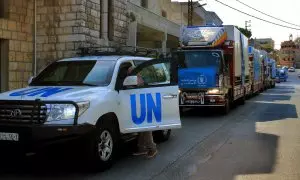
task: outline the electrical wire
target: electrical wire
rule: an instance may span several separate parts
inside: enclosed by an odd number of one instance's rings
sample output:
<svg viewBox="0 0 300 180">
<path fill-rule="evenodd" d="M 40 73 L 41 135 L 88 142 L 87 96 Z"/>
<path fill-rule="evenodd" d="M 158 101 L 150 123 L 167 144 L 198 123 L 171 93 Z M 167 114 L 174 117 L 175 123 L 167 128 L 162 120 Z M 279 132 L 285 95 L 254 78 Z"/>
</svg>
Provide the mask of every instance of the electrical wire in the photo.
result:
<svg viewBox="0 0 300 180">
<path fill-rule="evenodd" d="M 241 13 L 257 19 L 271 24 L 287 28 L 296 30 L 300 30 L 299 28 L 296 28 L 280 24 L 269 21 L 258 17 L 247 13 L 237 9 L 224 3 L 219 1 L 220 0 L 214 0 L 217 2 L 232 9 Z"/>
<path fill-rule="evenodd" d="M 241 0 L 235 0 L 241 4 L 243 4 L 243 5 L 248 7 L 249 8 L 261 13 L 267 16 L 282 22 L 295 26 L 300 27 L 300 25 L 294 24 L 283 20 L 270 15 L 263 12 L 257 9 L 256 9 L 245 3 L 240 1 Z"/>
</svg>

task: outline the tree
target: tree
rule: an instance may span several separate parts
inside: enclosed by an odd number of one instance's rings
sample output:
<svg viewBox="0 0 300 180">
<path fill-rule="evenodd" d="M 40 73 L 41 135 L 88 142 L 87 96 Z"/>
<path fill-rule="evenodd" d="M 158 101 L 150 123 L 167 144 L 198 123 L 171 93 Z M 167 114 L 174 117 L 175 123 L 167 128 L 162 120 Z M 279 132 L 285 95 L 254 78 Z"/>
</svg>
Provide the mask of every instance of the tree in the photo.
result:
<svg viewBox="0 0 300 180">
<path fill-rule="evenodd" d="M 294 41 L 296 45 L 300 45 L 300 38 L 298 36 L 298 39 L 297 37 L 295 41 Z"/>
<path fill-rule="evenodd" d="M 251 38 L 252 34 L 252 32 L 247 29 L 236 26 L 236 28 L 238 28 L 241 32 L 242 33 L 248 38 Z"/>
</svg>

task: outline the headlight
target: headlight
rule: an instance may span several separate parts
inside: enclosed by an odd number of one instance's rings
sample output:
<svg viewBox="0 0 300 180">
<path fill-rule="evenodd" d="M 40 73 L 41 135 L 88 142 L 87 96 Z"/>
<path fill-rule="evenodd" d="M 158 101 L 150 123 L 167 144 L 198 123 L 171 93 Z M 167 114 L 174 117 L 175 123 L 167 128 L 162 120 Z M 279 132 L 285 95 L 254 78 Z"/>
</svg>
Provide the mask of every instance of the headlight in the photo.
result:
<svg viewBox="0 0 300 180">
<path fill-rule="evenodd" d="M 219 94 L 224 93 L 220 90 L 218 89 L 210 89 L 212 90 L 208 90 L 207 93 L 208 94 Z"/>
<path fill-rule="evenodd" d="M 75 106 L 71 104 L 47 104 L 47 113 L 48 119 L 47 117 L 47 122 L 52 121 L 57 121 L 74 119 L 76 110 Z M 89 107 L 90 102 L 79 102 L 77 104 L 79 108 L 78 116 L 81 116 Z"/>
</svg>

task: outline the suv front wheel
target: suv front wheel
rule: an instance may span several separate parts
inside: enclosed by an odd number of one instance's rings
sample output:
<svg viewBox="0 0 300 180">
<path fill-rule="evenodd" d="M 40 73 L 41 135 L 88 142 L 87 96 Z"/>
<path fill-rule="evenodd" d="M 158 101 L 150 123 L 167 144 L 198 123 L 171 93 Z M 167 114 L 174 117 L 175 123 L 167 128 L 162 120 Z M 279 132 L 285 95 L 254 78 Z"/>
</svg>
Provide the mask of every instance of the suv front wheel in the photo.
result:
<svg viewBox="0 0 300 180">
<path fill-rule="evenodd" d="M 89 159 L 92 163 L 93 169 L 97 171 L 98 170 L 104 170 L 110 168 L 113 164 L 116 158 L 117 158 L 119 141 L 119 132 L 115 125 L 112 124 L 105 120 L 99 120 L 101 121 L 97 124 L 97 128 L 95 134 L 95 135 L 90 142 L 91 147 L 89 145 L 90 150 L 88 152 Z"/>
</svg>

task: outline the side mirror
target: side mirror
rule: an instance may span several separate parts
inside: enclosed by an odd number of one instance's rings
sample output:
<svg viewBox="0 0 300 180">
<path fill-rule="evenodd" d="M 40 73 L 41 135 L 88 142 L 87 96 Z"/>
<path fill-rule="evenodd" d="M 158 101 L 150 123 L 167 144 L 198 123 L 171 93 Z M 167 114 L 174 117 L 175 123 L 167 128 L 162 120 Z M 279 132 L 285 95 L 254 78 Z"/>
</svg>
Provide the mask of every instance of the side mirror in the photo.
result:
<svg viewBox="0 0 300 180">
<path fill-rule="evenodd" d="M 30 76 L 28 80 L 28 84 L 29 84 L 33 81 L 34 77 L 35 76 Z"/>
<path fill-rule="evenodd" d="M 124 81 L 123 84 L 123 86 L 137 86 L 138 84 L 138 80 L 137 76 L 127 76 Z"/>
</svg>

